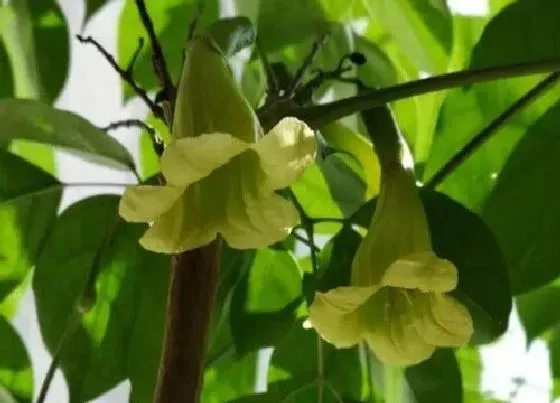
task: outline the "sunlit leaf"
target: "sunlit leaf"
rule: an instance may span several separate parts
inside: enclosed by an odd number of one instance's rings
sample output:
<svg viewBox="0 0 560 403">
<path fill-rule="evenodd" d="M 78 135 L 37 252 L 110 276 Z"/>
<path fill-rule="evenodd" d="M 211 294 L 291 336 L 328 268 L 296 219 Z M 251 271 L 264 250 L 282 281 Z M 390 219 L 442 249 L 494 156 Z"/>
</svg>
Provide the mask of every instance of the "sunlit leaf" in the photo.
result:
<svg viewBox="0 0 560 403">
<path fill-rule="evenodd" d="M 9 322 L 1 316 L 0 319 L 0 350 L 0 401 L 4 402 L 2 392 L 9 394 L 16 399 L 14 402 L 23 403 L 30 403 L 33 398 L 33 374 L 30 359 L 23 342 L 18 334 Z M 11 403 L 10 399 L 6 399 L 6 403 Z"/>
<path fill-rule="evenodd" d="M 61 185 L 55 178 L 20 158 L 0 148 L 0 301 L 7 297 L 21 282 L 35 263 L 38 254 L 52 224 L 55 219 L 62 191 Z"/>
<path fill-rule="evenodd" d="M 71 401 L 84 401 L 92 399 L 104 393 L 126 378 L 131 378 L 134 401 L 139 402 L 149 402 L 152 398 L 162 340 L 169 261 L 167 257 L 147 252 L 138 245 L 138 239 L 143 230 L 142 225 L 133 225 L 118 221 L 117 208 L 118 196 L 96 196 L 73 205 L 63 213 L 56 223 L 35 268 L 33 284 L 41 333 L 51 354 L 57 347 L 62 334 L 79 301 L 97 257 L 99 264 L 95 291 L 94 306 L 81 319 L 78 326 L 62 349 L 60 360 L 60 366 L 68 383 Z"/>
<path fill-rule="evenodd" d="M 133 169 L 134 164 L 131 156 L 125 148 L 117 141 L 84 119 L 70 112 L 55 109 L 38 101 L 30 100 L 11 100 L 0 100 L 0 120 L 2 124 L 0 128 L 0 146 L 5 145 L 12 140 L 24 140 L 35 143 L 61 147 L 104 163 L 117 163 Z"/>
<path fill-rule="evenodd" d="M 294 256 L 285 250 L 263 249 L 258 251 L 252 265 L 246 274 L 240 280 L 232 297 L 230 319 L 234 343 L 238 354 L 243 355 L 250 351 L 255 351 L 262 347 L 273 346 L 291 327 L 295 320 L 295 310 L 301 302 L 301 275 Z"/>
</svg>

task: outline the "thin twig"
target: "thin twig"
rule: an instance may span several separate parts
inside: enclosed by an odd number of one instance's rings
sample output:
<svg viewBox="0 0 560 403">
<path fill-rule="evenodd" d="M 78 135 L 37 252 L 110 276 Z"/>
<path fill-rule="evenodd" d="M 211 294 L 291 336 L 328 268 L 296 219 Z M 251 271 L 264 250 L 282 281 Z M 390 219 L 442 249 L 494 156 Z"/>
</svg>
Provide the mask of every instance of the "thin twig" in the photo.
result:
<svg viewBox="0 0 560 403">
<path fill-rule="evenodd" d="M 476 135 L 425 183 L 425 187 L 434 188 L 438 186 L 466 160 L 485 143 L 493 135 L 506 125 L 515 115 L 538 99 L 544 93 L 555 85 L 560 78 L 560 72 L 551 74 L 526 93 L 487 126 Z"/>
<path fill-rule="evenodd" d="M 477 69 L 465 70 L 407 82 L 384 88 L 370 90 L 360 95 L 339 100 L 324 104 L 306 107 L 295 107 L 288 103 L 281 107 L 277 105 L 266 105 L 258 110 L 259 119 L 264 127 L 271 127 L 278 121 L 284 117 L 291 116 L 301 119 L 313 128 L 317 129 L 329 123 L 349 115 L 394 101 L 452 88 L 490 81 L 550 72 L 560 71 L 560 59 L 556 60 L 544 60 L 533 62 L 527 62 Z"/>
<path fill-rule="evenodd" d="M 199 1 L 195 10 L 195 13 L 193 18 L 189 26 L 187 37 L 187 42 L 190 42 L 193 38 L 199 23 L 202 13 L 204 5 L 204 4 L 203 0 Z"/>
<path fill-rule="evenodd" d="M 58 366 L 63 348 L 67 342 L 73 335 L 79 323 L 79 320 L 81 316 L 78 310 L 74 309 L 71 314 L 54 353 L 49 367 L 41 386 L 39 394 L 36 403 L 44 403 L 55 373 Z"/>
<path fill-rule="evenodd" d="M 314 42 L 312 49 L 305 59 L 301 66 L 296 73 L 292 82 L 287 90 L 286 98 L 293 97 L 300 86 L 302 82 L 303 78 L 305 74 L 312 64 L 320 48 L 324 45 L 328 38 L 329 34 L 323 34 L 318 40 Z"/>
<path fill-rule="evenodd" d="M 256 49 L 261 61 L 265 73 L 267 85 L 266 93 L 267 91 L 267 97 L 271 96 L 274 98 L 279 96 L 279 92 L 280 90 L 278 81 L 263 46 L 259 36 L 256 36 Z"/>
<path fill-rule="evenodd" d="M 292 231 L 291 235 L 299 241 L 303 243 L 310 248 L 314 249 L 316 252 L 320 251 L 320 248 L 313 244 L 307 239 L 304 237 L 300 235 L 295 231 Z"/>
<path fill-rule="evenodd" d="M 137 127 L 143 129 L 147 133 L 151 140 L 154 151 L 158 157 L 161 157 L 164 151 L 165 146 L 162 138 L 158 136 L 155 129 L 151 126 L 147 124 L 143 121 L 139 119 L 127 119 L 124 120 L 113 122 L 106 126 L 99 128 L 104 131 L 108 131 L 123 128 Z"/>
<path fill-rule="evenodd" d="M 122 80 L 129 84 L 135 92 L 147 105 L 155 116 L 159 118 L 163 118 L 163 109 L 151 100 L 146 91 L 137 84 L 133 77 L 133 65 L 139 51 L 138 48 L 134 55 L 126 70 L 120 67 L 113 56 L 98 42 L 90 36 L 84 37 L 80 35 L 76 35 L 76 37 L 82 44 L 92 44 L 104 57 L 114 70 L 118 73 Z M 139 42 L 139 49 L 140 47 L 143 42 Z"/>
<path fill-rule="evenodd" d="M 169 106 L 164 108 L 165 120 L 169 126 L 172 121 L 173 107 L 175 100 L 176 90 L 169 72 L 166 59 L 157 37 L 151 18 L 149 16 L 144 0 L 135 0 L 141 21 L 147 32 L 150 42 L 153 54 L 152 61 L 153 61 L 154 69 L 162 87 L 165 99 L 169 104 Z"/>
</svg>

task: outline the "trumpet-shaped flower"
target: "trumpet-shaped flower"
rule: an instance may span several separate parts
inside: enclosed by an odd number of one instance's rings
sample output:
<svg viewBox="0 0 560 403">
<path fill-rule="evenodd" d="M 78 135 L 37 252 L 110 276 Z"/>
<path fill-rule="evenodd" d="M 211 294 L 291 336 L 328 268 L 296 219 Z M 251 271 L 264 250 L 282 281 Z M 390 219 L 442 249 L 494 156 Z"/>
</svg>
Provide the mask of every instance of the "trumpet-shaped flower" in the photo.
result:
<svg viewBox="0 0 560 403">
<path fill-rule="evenodd" d="M 382 181 L 376 209 L 370 228 L 358 249 L 352 264 L 351 286 L 336 288 L 325 293 L 317 292 L 309 311 L 309 321 L 322 337 L 339 348 L 348 347 L 364 340 L 380 360 L 390 365 L 402 366 L 415 364 L 429 358 L 437 346 L 454 347 L 463 345 L 469 341 L 473 331 L 472 319 L 468 310 L 448 293 L 456 288 L 458 280 L 458 271 L 451 262 L 437 257 L 432 250 L 427 220 L 411 169 L 395 161 L 382 158 Z"/>
<path fill-rule="evenodd" d="M 298 222 L 299 216 L 294 206 L 274 191 L 289 186 L 314 159 L 316 145 L 313 132 L 302 122 L 294 118 L 284 118 L 264 137 L 255 114 L 232 80 L 226 61 L 210 37 L 202 35 L 194 38 L 187 53 L 177 98 L 172 132 L 173 138 L 161 157 L 161 172 L 167 184 L 160 186 L 139 185 L 128 188 L 121 199 L 119 213 L 127 221 L 152 223 L 139 242 L 147 249 L 164 253 L 177 253 L 205 245 L 221 235 L 230 246 L 241 249 L 267 246 L 284 238 Z"/>
</svg>

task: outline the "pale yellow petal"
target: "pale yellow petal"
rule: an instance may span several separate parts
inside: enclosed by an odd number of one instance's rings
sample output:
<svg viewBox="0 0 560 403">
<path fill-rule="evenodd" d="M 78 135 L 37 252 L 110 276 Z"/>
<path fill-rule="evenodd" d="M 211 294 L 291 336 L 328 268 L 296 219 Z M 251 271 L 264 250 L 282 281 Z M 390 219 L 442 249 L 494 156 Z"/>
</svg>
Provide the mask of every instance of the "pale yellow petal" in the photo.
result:
<svg viewBox="0 0 560 403">
<path fill-rule="evenodd" d="M 204 201 L 209 199 L 204 197 L 205 189 L 197 184 L 189 188 L 181 198 L 170 209 L 154 222 L 153 226 L 149 228 L 141 239 L 140 244 L 146 249 L 162 253 L 179 253 L 197 248 L 209 243 L 217 237 L 217 216 L 221 215 L 210 205 L 203 208 Z"/>
<path fill-rule="evenodd" d="M 316 140 L 313 132 L 304 122 L 297 119 L 289 117 L 283 119 L 266 135 L 256 143 L 253 147 L 260 157 L 261 166 L 266 176 L 266 188 L 269 190 L 279 189 L 292 185 L 307 166 L 314 162 L 316 151 Z"/>
<path fill-rule="evenodd" d="M 383 286 L 399 287 L 410 289 L 418 289 L 424 292 L 448 292 L 456 288 L 458 279 L 457 269 L 450 261 L 438 258 L 432 251 L 427 252 L 415 253 L 400 258 L 388 267 L 381 281 Z"/>
<path fill-rule="evenodd" d="M 349 347 L 358 343 L 362 336 L 362 328 L 358 313 L 359 308 L 364 305 L 376 290 L 374 287 L 339 287 L 324 293 L 317 292 L 312 304 L 309 309 L 309 321 L 322 338 L 339 348 Z"/>
<path fill-rule="evenodd" d="M 182 194 L 184 189 L 180 187 L 168 186 L 137 185 L 128 187 L 121 198 L 119 205 L 119 215 L 128 222 L 150 222 L 155 220 L 172 206 Z"/>
<path fill-rule="evenodd" d="M 237 203 L 231 202 L 228 206 L 229 215 L 223 221 L 219 231 L 230 246 L 237 249 L 256 249 L 270 245 L 285 239 L 291 232 L 293 228 L 299 221 L 299 215 L 292 203 L 275 194 L 261 195 L 258 199 L 254 199 L 247 195 L 237 195 L 242 198 Z"/>
<path fill-rule="evenodd" d="M 418 329 L 420 336 L 427 342 L 439 346 L 454 347 L 461 346 L 469 342 L 473 332 L 473 324 L 469 311 L 460 303 L 450 295 L 433 293 L 421 295 L 416 293 L 413 302 L 418 320 Z"/>
<path fill-rule="evenodd" d="M 226 133 L 213 133 L 209 134 L 203 134 L 197 137 L 187 137 L 181 138 L 171 143 L 166 149 L 161 159 L 161 171 L 167 182 L 174 185 L 185 187 L 202 179 L 221 166 L 250 147 L 250 144 L 236 138 Z"/>
<path fill-rule="evenodd" d="M 435 348 L 420 337 L 415 325 L 416 320 L 410 306 L 410 302 L 405 291 L 386 289 L 381 289 L 359 312 L 360 318 L 365 325 L 364 339 L 378 358 L 386 364 L 396 366 L 412 365 L 423 361 L 430 357 Z"/>
</svg>

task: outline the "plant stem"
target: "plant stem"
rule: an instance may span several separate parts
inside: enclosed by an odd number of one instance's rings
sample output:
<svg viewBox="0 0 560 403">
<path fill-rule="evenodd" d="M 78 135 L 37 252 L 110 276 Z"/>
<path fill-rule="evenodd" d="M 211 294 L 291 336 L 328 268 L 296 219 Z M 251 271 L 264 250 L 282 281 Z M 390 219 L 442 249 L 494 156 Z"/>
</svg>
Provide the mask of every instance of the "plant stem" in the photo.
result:
<svg viewBox="0 0 560 403">
<path fill-rule="evenodd" d="M 54 353 L 49 367 L 41 386 L 39 394 L 36 403 L 44 403 L 58 365 L 63 348 L 74 333 L 77 328 L 81 315 L 77 309 L 74 309 L 71 314 Z"/>
<path fill-rule="evenodd" d="M 425 187 L 431 188 L 435 188 L 439 185 L 487 141 L 491 137 L 507 124 L 516 114 L 533 103 L 542 95 L 556 84 L 560 78 L 560 71 L 550 75 L 539 83 L 519 99 L 476 135 L 446 163 L 425 183 Z"/>
<path fill-rule="evenodd" d="M 402 403 L 404 377 L 404 373 L 402 368 L 395 367 L 387 365 L 384 365 L 384 384 L 385 388 L 384 393 L 385 399 L 385 403 Z"/>
<path fill-rule="evenodd" d="M 381 89 L 370 90 L 360 95 L 320 105 L 300 108 L 292 108 L 288 103 L 286 107 L 273 110 L 265 108 L 259 111 L 259 118 L 265 122 L 264 126 L 266 127 L 286 116 L 296 117 L 304 121 L 313 128 L 317 129 L 327 124 L 349 115 L 394 101 L 433 92 L 482 82 L 556 71 L 560 70 L 560 60 L 547 60 L 545 61 L 527 62 L 494 67 L 460 71 L 408 82 Z"/>
<path fill-rule="evenodd" d="M 154 403 L 198 403 L 200 399 L 209 326 L 219 277 L 219 241 L 215 241 L 203 247 L 173 256 L 170 286 L 168 297 L 167 320 L 162 357 L 154 399 Z"/>
</svg>

